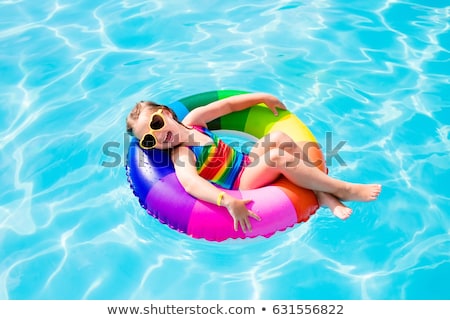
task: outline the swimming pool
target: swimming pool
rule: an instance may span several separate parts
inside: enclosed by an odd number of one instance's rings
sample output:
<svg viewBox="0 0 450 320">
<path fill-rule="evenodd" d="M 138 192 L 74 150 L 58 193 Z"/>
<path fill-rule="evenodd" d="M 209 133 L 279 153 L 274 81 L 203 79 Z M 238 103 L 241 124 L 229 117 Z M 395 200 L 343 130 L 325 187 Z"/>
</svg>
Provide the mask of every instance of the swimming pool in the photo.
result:
<svg viewBox="0 0 450 320">
<path fill-rule="evenodd" d="M 0 247 L 0 299 L 450 299 L 450 189 L 445 185 L 450 179 L 449 9 L 449 1 L 313 1 L 205 1 L 0 1 L 1 136 Z M 124 132 L 124 118 L 136 100 L 150 99 L 166 103 L 194 93 L 223 89 L 266 91 L 277 95 L 310 127 L 323 146 L 345 143 L 338 153 L 344 163 L 331 159 L 330 174 L 343 179 L 384 184 L 380 200 L 368 204 L 352 203 L 354 215 L 344 223 L 333 217 L 329 211 L 321 209 L 309 221 L 272 237 L 214 243 L 193 239 L 174 231 L 147 215 L 130 191 L 122 161 L 128 139 Z"/>
</svg>

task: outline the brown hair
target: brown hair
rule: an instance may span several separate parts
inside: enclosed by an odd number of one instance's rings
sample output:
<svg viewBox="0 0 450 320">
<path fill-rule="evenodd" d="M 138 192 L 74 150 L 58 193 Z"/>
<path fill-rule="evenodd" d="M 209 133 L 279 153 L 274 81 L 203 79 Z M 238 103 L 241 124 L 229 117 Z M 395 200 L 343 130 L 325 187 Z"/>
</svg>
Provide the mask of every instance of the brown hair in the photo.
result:
<svg viewBox="0 0 450 320">
<path fill-rule="evenodd" d="M 174 120 L 178 121 L 179 122 L 178 118 L 175 113 L 172 109 L 164 105 L 161 105 L 151 101 L 141 101 L 136 104 L 129 114 L 126 119 L 126 129 L 128 134 L 134 136 L 133 127 L 139 117 L 139 116 L 144 110 L 155 111 L 159 110 L 160 109 L 166 110 L 170 112 Z"/>
</svg>

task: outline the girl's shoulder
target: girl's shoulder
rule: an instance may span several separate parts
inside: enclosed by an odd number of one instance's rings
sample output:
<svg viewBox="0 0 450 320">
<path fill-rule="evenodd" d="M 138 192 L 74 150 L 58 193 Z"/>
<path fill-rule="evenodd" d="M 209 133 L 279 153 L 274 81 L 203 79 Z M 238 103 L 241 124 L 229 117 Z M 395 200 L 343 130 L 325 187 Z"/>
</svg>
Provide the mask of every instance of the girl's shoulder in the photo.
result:
<svg viewBox="0 0 450 320">
<path fill-rule="evenodd" d="M 196 108 L 189 112 L 183 121 L 184 124 L 189 125 L 196 125 L 206 127 L 206 124 L 222 116 L 231 112 L 229 105 L 226 101 L 228 99 L 224 99 L 215 101 L 203 106 Z"/>
<path fill-rule="evenodd" d="M 194 111 L 189 112 L 186 116 L 182 121 L 183 124 L 189 127 L 206 127 L 206 121 L 202 117 L 197 110 L 197 109 L 192 110 Z"/>
</svg>

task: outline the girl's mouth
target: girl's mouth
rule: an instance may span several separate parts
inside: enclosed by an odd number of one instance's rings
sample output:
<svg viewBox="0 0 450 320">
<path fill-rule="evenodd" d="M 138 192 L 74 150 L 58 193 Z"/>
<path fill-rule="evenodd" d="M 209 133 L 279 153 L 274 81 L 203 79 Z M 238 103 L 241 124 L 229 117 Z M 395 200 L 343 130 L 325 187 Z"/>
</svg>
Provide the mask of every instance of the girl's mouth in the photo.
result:
<svg viewBox="0 0 450 320">
<path fill-rule="evenodd" d="M 173 135 L 171 131 L 168 131 L 163 142 L 166 143 L 173 142 Z"/>
</svg>

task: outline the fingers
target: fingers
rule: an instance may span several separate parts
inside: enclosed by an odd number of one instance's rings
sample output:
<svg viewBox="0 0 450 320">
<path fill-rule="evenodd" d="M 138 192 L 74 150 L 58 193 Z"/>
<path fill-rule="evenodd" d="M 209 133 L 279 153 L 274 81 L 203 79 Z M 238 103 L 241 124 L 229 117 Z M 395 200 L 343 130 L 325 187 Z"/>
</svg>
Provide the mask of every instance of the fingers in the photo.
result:
<svg viewBox="0 0 450 320">
<path fill-rule="evenodd" d="M 272 111 L 275 116 L 278 116 L 278 112 L 275 106 L 271 106 L 269 107 L 271 111 Z"/>
<path fill-rule="evenodd" d="M 242 228 L 243 232 L 248 232 L 246 231 L 251 232 L 252 230 L 251 225 L 248 219 L 248 218 L 241 220 L 240 222 L 241 230 Z"/>
<path fill-rule="evenodd" d="M 280 103 L 280 105 L 278 106 L 280 109 L 287 110 L 287 107 L 283 104 L 285 103 Z"/>
<path fill-rule="evenodd" d="M 250 217 L 258 221 L 261 221 L 261 219 L 258 215 L 251 211 L 248 211 L 248 216 L 240 219 L 234 219 L 234 230 L 237 231 L 239 226 L 241 228 L 243 232 L 252 232 L 252 226 L 250 221 L 248 217 Z"/>
<path fill-rule="evenodd" d="M 252 232 L 252 226 L 247 216 L 245 219 L 243 219 L 244 222 L 241 221 L 241 227 L 244 232 L 246 232 L 246 229 L 248 232 Z M 258 215 L 251 211 L 249 211 L 248 214 L 248 216 L 253 218 L 258 221 L 261 221 L 261 219 Z"/>
<path fill-rule="evenodd" d="M 230 212 L 233 218 L 233 221 L 234 231 L 238 231 L 239 228 L 241 228 L 243 232 L 251 232 L 252 228 L 249 217 L 250 217 L 258 221 L 261 221 L 261 219 L 256 213 L 252 211 L 245 208 L 245 207 L 240 210 L 231 212 Z M 253 202 L 253 200 L 249 199 L 242 199 L 242 204 L 246 205 L 251 202 Z"/>
<path fill-rule="evenodd" d="M 283 110 L 287 110 L 286 106 L 282 104 L 280 104 L 273 106 L 269 106 L 269 108 L 273 113 L 276 116 L 278 116 L 278 112 L 277 108 Z"/>
<path fill-rule="evenodd" d="M 239 225 L 243 232 L 245 232 L 248 230 L 250 233 L 251 231 L 251 225 L 248 220 L 249 219 L 244 219 L 240 220 L 234 219 L 234 231 L 238 232 L 238 229 Z"/>
<path fill-rule="evenodd" d="M 251 211 L 249 211 L 249 216 L 253 218 L 258 221 L 262 221 L 261 220 L 260 216 L 259 216 L 255 213 Z"/>
<path fill-rule="evenodd" d="M 249 222 L 248 218 L 244 218 L 240 219 L 234 218 L 234 231 L 238 231 L 238 229 L 239 225 L 243 232 L 249 231 L 250 232 L 252 231 L 250 222 Z"/>
</svg>

